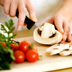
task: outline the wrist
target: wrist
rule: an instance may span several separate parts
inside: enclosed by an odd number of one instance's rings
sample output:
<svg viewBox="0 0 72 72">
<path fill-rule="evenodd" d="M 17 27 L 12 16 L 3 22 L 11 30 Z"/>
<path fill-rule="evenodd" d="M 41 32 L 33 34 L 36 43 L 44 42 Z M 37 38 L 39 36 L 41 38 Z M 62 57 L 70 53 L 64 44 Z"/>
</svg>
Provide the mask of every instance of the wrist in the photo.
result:
<svg viewBox="0 0 72 72">
<path fill-rule="evenodd" d="M 54 16 L 57 15 L 61 15 L 66 18 L 66 19 L 69 23 L 71 20 L 71 15 L 69 15 L 58 12 L 59 13 L 55 13 Z"/>
<path fill-rule="evenodd" d="M 71 10 L 72 6 L 72 2 L 67 3 L 69 2 L 65 2 L 62 6 L 54 15 L 60 14 L 61 15 L 67 19 L 69 23 L 71 21 L 72 17 L 72 8 Z"/>
</svg>

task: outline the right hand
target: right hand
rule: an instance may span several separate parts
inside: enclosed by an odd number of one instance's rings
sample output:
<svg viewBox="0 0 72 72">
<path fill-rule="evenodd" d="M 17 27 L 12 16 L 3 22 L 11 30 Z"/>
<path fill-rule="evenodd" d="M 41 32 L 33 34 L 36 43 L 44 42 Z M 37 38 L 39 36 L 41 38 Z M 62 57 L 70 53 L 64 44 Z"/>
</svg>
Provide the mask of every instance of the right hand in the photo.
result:
<svg viewBox="0 0 72 72">
<path fill-rule="evenodd" d="M 24 22 L 26 14 L 26 9 L 25 9 L 26 7 L 29 13 L 30 19 L 34 21 L 34 22 L 38 22 L 37 21 L 35 13 L 35 10 L 30 0 L 0 0 L 0 4 L 4 7 L 4 12 L 11 17 L 15 17 L 17 8 L 19 11 L 19 15 L 17 28 L 20 30 L 21 30 L 24 24 Z"/>
</svg>

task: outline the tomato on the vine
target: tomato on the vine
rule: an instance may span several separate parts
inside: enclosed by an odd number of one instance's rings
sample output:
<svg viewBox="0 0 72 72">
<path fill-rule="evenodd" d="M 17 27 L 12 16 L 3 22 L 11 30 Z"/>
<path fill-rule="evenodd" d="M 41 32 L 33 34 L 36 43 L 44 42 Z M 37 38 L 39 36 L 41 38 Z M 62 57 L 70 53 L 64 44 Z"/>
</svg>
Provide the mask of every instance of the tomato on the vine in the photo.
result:
<svg viewBox="0 0 72 72">
<path fill-rule="evenodd" d="M 13 44 L 10 44 L 11 47 L 10 48 L 14 51 L 18 50 L 19 49 L 19 45 L 17 44 L 11 43 Z"/>
<path fill-rule="evenodd" d="M 17 63 L 21 63 L 25 61 L 25 54 L 21 51 L 18 50 L 14 52 L 15 62 Z"/>
<path fill-rule="evenodd" d="M 38 60 L 39 56 L 38 52 L 34 50 L 30 49 L 32 50 L 30 50 L 26 53 L 26 57 L 27 61 L 32 62 L 34 62 Z"/>
<path fill-rule="evenodd" d="M 20 50 L 26 53 L 29 49 L 28 47 L 32 44 L 31 43 L 27 41 L 22 41 L 19 45 L 19 50 Z"/>
</svg>

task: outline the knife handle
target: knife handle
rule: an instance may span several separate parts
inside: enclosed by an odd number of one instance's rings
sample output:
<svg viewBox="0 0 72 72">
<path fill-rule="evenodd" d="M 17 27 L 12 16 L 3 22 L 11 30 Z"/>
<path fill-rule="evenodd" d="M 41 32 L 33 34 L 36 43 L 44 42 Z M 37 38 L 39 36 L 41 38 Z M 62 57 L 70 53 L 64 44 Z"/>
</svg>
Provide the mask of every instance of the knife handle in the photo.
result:
<svg viewBox="0 0 72 72">
<path fill-rule="evenodd" d="M 30 19 L 26 16 L 25 19 L 24 23 L 28 24 L 27 25 L 27 28 L 30 29 L 31 29 L 31 27 L 36 23 Z M 18 8 L 16 12 L 16 16 L 18 19 L 18 13 L 19 15 Z"/>
</svg>

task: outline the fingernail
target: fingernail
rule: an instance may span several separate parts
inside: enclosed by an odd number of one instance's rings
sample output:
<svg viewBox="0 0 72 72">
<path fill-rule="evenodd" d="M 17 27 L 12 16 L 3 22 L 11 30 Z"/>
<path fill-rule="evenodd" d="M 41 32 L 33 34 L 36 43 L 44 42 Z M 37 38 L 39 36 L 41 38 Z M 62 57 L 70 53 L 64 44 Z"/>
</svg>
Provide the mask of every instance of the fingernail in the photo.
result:
<svg viewBox="0 0 72 72">
<path fill-rule="evenodd" d="M 22 26 L 18 26 L 18 30 L 21 30 Z"/>
<path fill-rule="evenodd" d="M 33 15 L 30 15 L 30 19 L 34 21 L 34 22 L 38 22 L 37 21 L 35 14 L 31 14 Z"/>
<path fill-rule="evenodd" d="M 64 42 L 65 41 L 60 42 L 63 44 Z"/>
<path fill-rule="evenodd" d="M 65 36 L 65 40 L 67 37 L 68 36 Z"/>
<path fill-rule="evenodd" d="M 38 19 L 34 18 L 34 21 L 37 22 L 37 20 Z"/>
<path fill-rule="evenodd" d="M 69 37 L 68 35 L 68 41 L 71 42 L 71 33 Z"/>
<path fill-rule="evenodd" d="M 33 17 L 30 19 L 33 20 L 35 22 L 37 22 L 37 19 Z"/>
<path fill-rule="evenodd" d="M 66 41 L 67 37 L 68 36 L 63 35 L 62 43 L 64 43 Z"/>
</svg>

